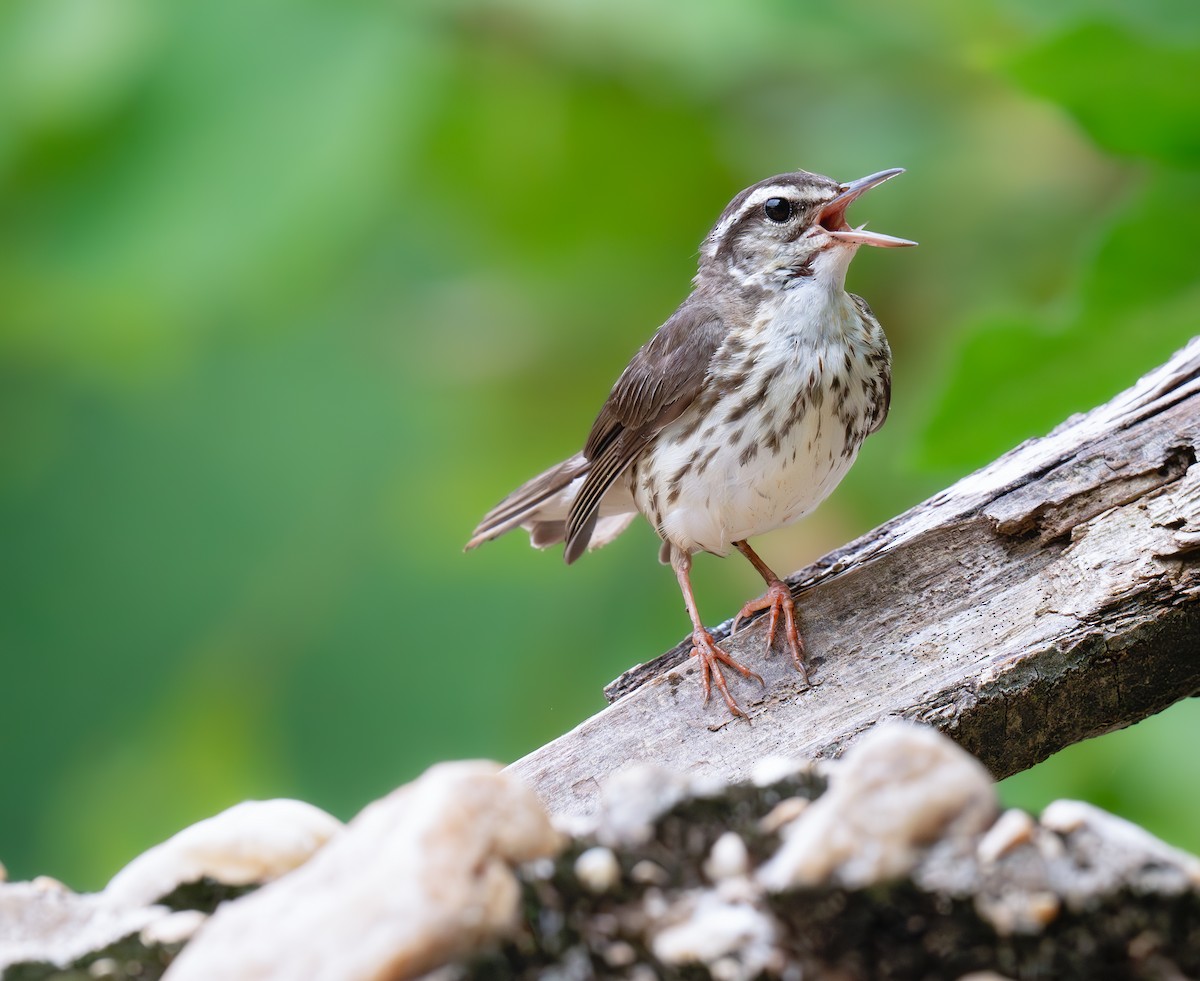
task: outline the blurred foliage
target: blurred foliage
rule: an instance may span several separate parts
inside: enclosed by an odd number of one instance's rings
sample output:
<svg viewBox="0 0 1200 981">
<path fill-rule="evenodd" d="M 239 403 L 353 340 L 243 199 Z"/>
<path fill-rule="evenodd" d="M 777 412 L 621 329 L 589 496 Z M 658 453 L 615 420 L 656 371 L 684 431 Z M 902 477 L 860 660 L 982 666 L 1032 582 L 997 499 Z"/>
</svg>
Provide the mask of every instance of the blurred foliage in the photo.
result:
<svg viewBox="0 0 1200 981">
<path fill-rule="evenodd" d="M 686 293 L 698 242 L 730 196 L 747 183 L 798 165 L 846 179 L 898 164 L 910 172 L 857 206 L 874 227 L 921 240 L 919 251 L 860 256 L 850 276 L 887 325 L 896 354 L 894 415 L 820 516 L 762 541 L 768 562 L 794 569 L 1073 412 L 1105 400 L 1187 340 L 1200 312 L 1193 247 L 1200 229 L 1200 6 L 1178 0 L 1044 3 L 1039 0 L 696 3 L 322 0 L 11 0 L 0 7 L 0 774 L 0 854 L 15 877 L 47 873 L 93 888 L 150 843 L 244 796 L 299 795 L 344 816 L 442 757 L 517 757 L 599 709 L 603 682 L 678 640 L 687 626 L 673 579 L 656 564 L 653 534 L 643 525 L 572 569 L 512 538 L 464 558 L 459 550 L 478 516 L 520 480 L 575 450 L 623 363 Z M 1196 706 L 1186 704 L 1132 730 L 1078 747 L 1006 785 L 1008 797 L 1034 807 L 1064 793 L 1093 799 L 1192 849 L 1200 849 Z M 761 586 L 744 562 L 698 562 L 700 609 L 716 623 Z"/>
</svg>

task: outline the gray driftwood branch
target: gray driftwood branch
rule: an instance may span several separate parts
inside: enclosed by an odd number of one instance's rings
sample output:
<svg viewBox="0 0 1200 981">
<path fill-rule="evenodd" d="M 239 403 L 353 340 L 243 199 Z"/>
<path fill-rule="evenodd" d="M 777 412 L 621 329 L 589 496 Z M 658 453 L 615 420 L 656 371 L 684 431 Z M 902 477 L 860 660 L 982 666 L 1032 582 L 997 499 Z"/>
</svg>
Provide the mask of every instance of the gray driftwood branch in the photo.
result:
<svg viewBox="0 0 1200 981">
<path fill-rule="evenodd" d="M 900 717 L 934 724 L 976 755 L 997 778 L 1022 770 L 1075 741 L 1129 725 L 1200 689 L 1200 338 L 1104 406 L 1068 420 L 1046 437 L 1027 442 L 929 500 L 789 578 L 803 622 L 815 686 L 806 688 L 781 651 L 765 657 L 762 621 L 726 641 L 732 654 L 762 672 L 766 687 L 731 681 L 752 722 L 731 720 L 716 699 L 702 710 L 686 644 L 624 674 L 608 688 L 612 706 L 511 766 L 554 811 L 594 811 L 601 780 L 633 761 L 652 761 L 676 771 L 739 780 L 764 756 L 836 757 L 855 738 L 887 717 Z"/>
</svg>

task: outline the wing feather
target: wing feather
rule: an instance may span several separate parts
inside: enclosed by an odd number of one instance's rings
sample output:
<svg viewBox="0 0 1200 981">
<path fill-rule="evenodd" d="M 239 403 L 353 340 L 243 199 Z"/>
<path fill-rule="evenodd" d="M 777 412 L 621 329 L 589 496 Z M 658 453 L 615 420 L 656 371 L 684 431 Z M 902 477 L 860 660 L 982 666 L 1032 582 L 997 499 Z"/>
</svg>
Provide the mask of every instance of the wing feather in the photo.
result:
<svg viewBox="0 0 1200 981">
<path fill-rule="evenodd" d="M 727 334 L 727 326 L 711 304 L 692 295 L 633 358 L 612 389 L 589 434 L 583 454 L 592 464 L 568 514 L 564 559 L 570 564 L 585 550 L 597 522 L 599 505 L 606 492 L 663 427 L 679 416 L 696 397 L 708 373 L 713 358 Z"/>
</svg>

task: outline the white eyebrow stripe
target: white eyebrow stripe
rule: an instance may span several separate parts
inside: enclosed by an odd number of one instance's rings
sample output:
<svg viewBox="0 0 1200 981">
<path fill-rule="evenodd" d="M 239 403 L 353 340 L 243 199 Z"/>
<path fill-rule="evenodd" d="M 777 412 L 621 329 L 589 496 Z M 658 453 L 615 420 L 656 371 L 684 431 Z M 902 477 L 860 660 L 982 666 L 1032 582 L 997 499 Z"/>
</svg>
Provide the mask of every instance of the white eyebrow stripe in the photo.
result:
<svg viewBox="0 0 1200 981">
<path fill-rule="evenodd" d="M 780 184 L 758 188 L 748 196 L 737 213 L 738 218 L 749 210 L 760 206 L 772 197 L 786 198 L 803 206 L 832 199 L 826 187 L 798 187 L 794 184 Z"/>
<path fill-rule="evenodd" d="M 746 214 L 759 208 L 769 199 L 775 197 L 787 198 L 803 206 L 830 200 L 833 196 L 826 187 L 799 187 L 792 183 L 769 185 L 757 188 L 748 195 L 737 210 L 720 221 L 711 234 L 711 239 L 716 242 L 721 241 L 732 226 L 742 219 Z"/>
<path fill-rule="evenodd" d="M 838 195 L 844 186 L 827 177 L 803 171 L 797 171 L 792 173 L 780 174 L 743 190 L 727 206 L 701 244 L 700 255 L 709 261 L 719 254 L 729 243 L 733 230 L 743 223 L 753 225 L 764 203 L 772 197 L 788 198 L 802 211 L 827 203 Z"/>
</svg>

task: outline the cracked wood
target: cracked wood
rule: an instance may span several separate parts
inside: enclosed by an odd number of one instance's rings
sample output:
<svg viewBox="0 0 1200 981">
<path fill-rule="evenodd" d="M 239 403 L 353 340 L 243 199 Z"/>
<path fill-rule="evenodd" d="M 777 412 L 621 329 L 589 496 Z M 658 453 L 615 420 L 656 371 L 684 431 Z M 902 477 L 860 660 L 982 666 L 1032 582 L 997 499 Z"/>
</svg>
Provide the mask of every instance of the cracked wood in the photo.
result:
<svg viewBox="0 0 1200 981">
<path fill-rule="evenodd" d="M 1102 407 L 1068 420 L 1044 438 L 1028 441 L 971 476 L 787 579 L 798 600 L 815 686 L 805 689 L 782 650 L 765 656 L 763 621 L 724 642 L 732 655 L 763 673 L 766 689 L 731 681 L 752 723 L 730 720 L 717 700 L 702 709 L 686 642 L 615 680 L 606 691 L 615 704 L 511 766 L 556 812 L 579 813 L 595 809 L 599 781 L 632 761 L 645 761 L 728 780 L 743 778 L 765 756 L 831 757 L 884 717 L 903 717 L 931 723 L 975 753 L 999 779 L 1032 765 L 1073 742 L 1133 723 L 1200 691 L 1200 344 L 1198 337 L 1168 362 Z M 728 638 L 728 621 L 713 633 Z"/>
</svg>

